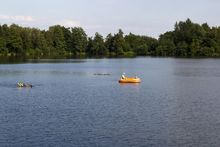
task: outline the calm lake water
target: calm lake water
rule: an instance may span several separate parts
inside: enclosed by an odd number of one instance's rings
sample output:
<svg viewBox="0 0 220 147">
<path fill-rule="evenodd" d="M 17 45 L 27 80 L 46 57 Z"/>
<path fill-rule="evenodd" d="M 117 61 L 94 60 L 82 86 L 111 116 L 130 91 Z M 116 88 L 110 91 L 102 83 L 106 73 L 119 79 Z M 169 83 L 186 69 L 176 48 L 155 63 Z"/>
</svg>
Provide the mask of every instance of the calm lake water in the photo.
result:
<svg viewBox="0 0 220 147">
<path fill-rule="evenodd" d="M 34 60 L 19 64 L 0 64 L 0 146 L 73 146 L 82 147 L 103 146 L 103 147 L 158 146 L 168 147 L 177 146 L 220 147 L 220 59 L 184 59 L 162 58 L 134 58 L 132 59 L 81 59 L 59 60 Z M 142 78 L 142 83 L 138 84 L 119 84 L 118 80 L 124 71 L 129 76 L 137 75 Z M 33 84 L 34 88 L 17 88 L 15 83 L 22 81 Z"/>
</svg>

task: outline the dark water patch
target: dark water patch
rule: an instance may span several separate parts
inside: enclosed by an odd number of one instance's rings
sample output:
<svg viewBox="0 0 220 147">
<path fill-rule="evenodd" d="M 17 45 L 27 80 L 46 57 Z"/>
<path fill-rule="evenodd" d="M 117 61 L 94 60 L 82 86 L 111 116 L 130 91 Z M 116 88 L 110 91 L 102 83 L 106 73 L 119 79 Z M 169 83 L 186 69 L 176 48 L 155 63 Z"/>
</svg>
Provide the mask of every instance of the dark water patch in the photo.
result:
<svg viewBox="0 0 220 147">
<path fill-rule="evenodd" d="M 95 73 L 92 75 L 99 76 L 110 76 L 112 74 L 108 73 Z"/>
</svg>

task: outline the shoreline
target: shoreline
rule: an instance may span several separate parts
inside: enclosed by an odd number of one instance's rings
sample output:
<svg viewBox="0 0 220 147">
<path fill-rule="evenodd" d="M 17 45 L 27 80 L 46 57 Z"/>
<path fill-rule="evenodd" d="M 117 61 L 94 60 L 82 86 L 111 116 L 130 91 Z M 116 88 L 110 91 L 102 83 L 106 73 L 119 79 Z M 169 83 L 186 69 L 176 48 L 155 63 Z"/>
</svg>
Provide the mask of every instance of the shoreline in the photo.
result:
<svg viewBox="0 0 220 147">
<path fill-rule="evenodd" d="M 220 57 L 175 57 L 169 56 L 163 57 L 165 56 L 136 56 L 130 57 L 122 56 L 120 57 L 54 57 L 56 58 L 52 57 L 35 58 L 19 57 L 0 57 L 0 64 L 8 64 L 31 63 L 49 63 L 54 61 L 55 62 L 61 60 L 83 60 L 102 59 L 130 59 L 147 58 L 151 58 L 172 59 L 206 59 L 220 59 Z"/>
</svg>

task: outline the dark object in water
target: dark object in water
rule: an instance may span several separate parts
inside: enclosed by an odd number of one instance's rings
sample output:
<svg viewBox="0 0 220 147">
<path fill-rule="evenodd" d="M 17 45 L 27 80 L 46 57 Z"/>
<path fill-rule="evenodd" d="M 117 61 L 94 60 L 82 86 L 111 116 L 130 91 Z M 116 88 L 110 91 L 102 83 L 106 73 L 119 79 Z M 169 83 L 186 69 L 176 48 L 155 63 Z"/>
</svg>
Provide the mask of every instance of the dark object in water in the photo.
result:
<svg viewBox="0 0 220 147">
<path fill-rule="evenodd" d="M 93 75 L 104 76 L 109 76 L 111 74 L 109 73 L 96 73 Z"/>
<path fill-rule="evenodd" d="M 17 87 L 19 87 L 24 88 L 22 87 L 27 88 L 25 87 L 30 88 L 34 87 L 30 84 L 26 83 L 26 84 L 22 82 L 18 82 L 20 83 L 17 83 Z"/>
</svg>

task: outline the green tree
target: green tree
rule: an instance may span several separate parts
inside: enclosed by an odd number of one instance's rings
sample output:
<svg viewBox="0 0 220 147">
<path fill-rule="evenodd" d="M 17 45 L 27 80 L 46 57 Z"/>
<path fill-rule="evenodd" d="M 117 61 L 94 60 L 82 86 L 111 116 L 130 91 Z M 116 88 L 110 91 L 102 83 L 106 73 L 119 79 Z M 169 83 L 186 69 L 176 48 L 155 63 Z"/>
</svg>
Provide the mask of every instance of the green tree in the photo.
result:
<svg viewBox="0 0 220 147">
<path fill-rule="evenodd" d="M 159 41 L 159 45 L 156 50 L 156 55 L 159 56 L 174 56 L 175 54 L 175 48 L 176 48 L 173 37 L 173 32 L 166 32 L 166 33 L 160 36 Z"/>
<path fill-rule="evenodd" d="M 66 49 L 66 44 L 64 35 L 62 27 L 58 25 L 54 26 L 53 26 L 49 28 L 49 30 L 52 34 L 53 46 L 58 53 L 60 54 L 64 54 L 64 53 Z"/>
<path fill-rule="evenodd" d="M 93 40 L 92 41 L 90 37 L 89 42 L 89 55 L 96 56 L 104 56 L 108 54 L 107 50 L 105 46 L 103 37 L 98 33 L 95 33 L 95 36 Z"/>
<path fill-rule="evenodd" d="M 4 55 L 8 53 L 8 51 L 6 47 L 6 42 L 4 38 L 2 37 L 0 37 L 0 55 L 3 54 Z"/>
<path fill-rule="evenodd" d="M 113 37 L 111 33 L 107 35 L 104 43 L 105 44 L 105 48 L 109 51 L 111 57 L 113 55 L 114 56 L 115 55 L 115 51 L 113 45 Z"/>
<path fill-rule="evenodd" d="M 80 27 L 76 27 L 72 28 L 72 42 L 73 50 L 72 52 L 76 55 L 85 55 L 85 52 L 87 47 L 88 39 L 87 41 L 87 36 L 84 30 Z"/>
<path fill-rule="evenodd" d="M 130 51 L 129 49 L 130 49 L 128 44 L 127 44 L 123 35 L 124 34 L 122 30 L 120 28 L 118 32 L 118 33 L 113 36 L 112 41 L 111 47 L 110 51 L 113 51 L 117 56 L 121 56 L 125 54 L 123 53 Z"/>
<path fill-rule="evenodd" d="M 70 28 L 68 28 L 62 27 L 62 29 L 64 36 L 66 46 L 66 50 L 70 56 L 72 53 L 71 52 L 73 48 L 72 44 L 73 46 L 72 40 L 72 36 Z"/>
<path fill-rule="evenodd" d="M 153 55 L 153 53 L 154 53 L 157 46 L 158 41 L 156 39 L 146 36 L 135 35 L 131 33 L 130 34 L 125 36 L 125 39 L 130 48 L 130 52 L 131 51 L 136 54 L 139 55 Z"/>
<path fill-rule="evenodd" d="M 45 32 L 44 35 L 46 42 L 46 50 L 48 51 L 47 55 L 48 53 L 48 56 L 52 56 L 53 55 L 53 51 L 55 51 L 55 49 L 53 45 L 53 33 L 49 30 Z"/>
<path fill-rule="evenodd" d="M 178 42 L 178 43 L 175 50 L 175 56 L 186 57 L 187 56 L 188 44 L 187 46 L 186 42 L 182 41 L 184 42 Z"/>
<path fill-rule="evenodd" d="M 201 44 L 200 46 L 201 42 L 201 40 L 195 39 L 194 38 L 189 47 L 188 56 L 194 57 L 195 56 L 202 56 Z"/>
<path fill-rule="evenodd" d="M 14 53 L 17 55 L 20 55 L 24 53 L 24 51 L 22 47 L 22 40 L 20 34 L 20 27 L 14 24 L 12 24 L 9 28 L 9 34 L 8 38 L 7 45 L 6 45 L 9 50 L 9 52 Z"/>
<path fill-rule="evenodd" d="M 34 52 L 34 55 L 36 51 L 36 55 L 39 57 L 40 56 L 44 56 L 42 55 L 48 54 L 47 51 L 47 45 L 46 40 L 44 36 L 43 32 L 41 32 L 41 31 L 37 29 L 33 29 L 31 33 L 32 47 L 31 52 Z M 30 53 L 30 50 L 29 51 Z"/>
<path fill-rule="evenodd" d="M 31 29 L 25 28 L 24 27 L 21 31 L 21 36 L 23 49 L 26 51 L 29 51 L 27 50 L 32 49 L 31 33 Z"/>
</svg>

